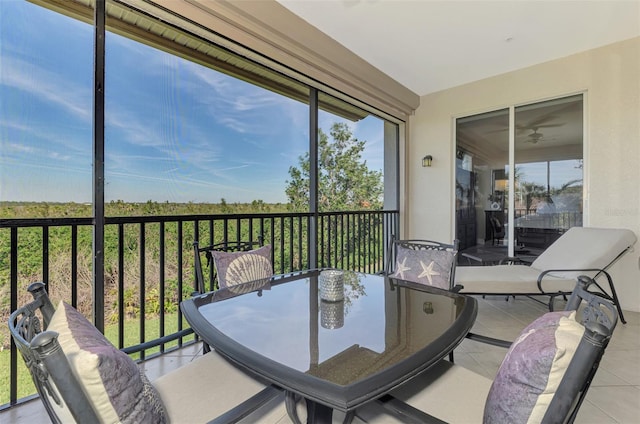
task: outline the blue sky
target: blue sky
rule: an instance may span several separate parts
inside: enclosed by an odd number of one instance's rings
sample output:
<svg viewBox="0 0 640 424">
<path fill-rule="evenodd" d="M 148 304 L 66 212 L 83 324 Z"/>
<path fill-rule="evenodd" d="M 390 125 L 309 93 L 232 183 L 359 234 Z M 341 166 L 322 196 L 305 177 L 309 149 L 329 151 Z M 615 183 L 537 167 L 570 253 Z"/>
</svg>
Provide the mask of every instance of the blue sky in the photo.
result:
<svg viewBox="0 0 640 424">
<path fill-rule="evenodd" d="M 308 149 L 308 106 L 113 34 L 107 34 L 106 43 L 105 200 L 191 202 L 248 202 L 255 200 L 286 202 L 285 188 L 289 170 Z M 91 26 L 60 15 L 21 0 L 0 0 L 0 201 L 61 201 L 90 202 L 92 183 L 92 118 L 93 35 Z M 333 122 L 347 122 L 356 138 L 367 141 L 364 157 L 371 169 L 383 170 L 383 121 L 373 116 L 355 123 L 321 112 L 319 124 L 326 133 Z"/>
<path fill-rule="evenodd" d="M 582 168 L 580 168 L 581 162 L 578 160 L 564 160 L 562 161 L 555 161 L 551 162 L 549 172 L 549 184 L 551 189 L 559 188 L 568 183 L 573 181 L 580 180 L 580 183 L 575 183 L 571 186 L 578 186 L 582 185 Z M 537 162 L 517 165 L 521 173 L 521 181 L 534 182 L 547 188 L 547 162 Z"/>
</svg>

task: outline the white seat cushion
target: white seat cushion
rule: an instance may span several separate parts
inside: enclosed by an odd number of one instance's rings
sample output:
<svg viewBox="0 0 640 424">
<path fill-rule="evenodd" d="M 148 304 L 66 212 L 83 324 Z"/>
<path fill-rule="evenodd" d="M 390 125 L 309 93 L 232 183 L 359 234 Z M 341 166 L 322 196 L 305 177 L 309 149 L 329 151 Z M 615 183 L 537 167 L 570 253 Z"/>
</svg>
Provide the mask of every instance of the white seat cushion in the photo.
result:
<svg viewBox="0 0 640 424">
<path fill-rule="evenodd" d="M 486 399 L 492 384 L 491 380 L 459 365 L 455 365 L 448 361 L 441 361 L 428 370 L 412 379 L 405 384 L 392 391 L 391 395 L 404 402 L 441 420 L 451 423 L 481 423 Z M 374 403 L 358 409 L 357 415 L 366 422 L 370 424 L 384 424 L 401 422 L 386 412 L 378 404 Z"/>
<path fill-rule="evenodd" d="M 511 294 L 540 293 L 536 282 L 541 270 L 524 265 L 499 265 L 495 266 L 462 266 L 456 268 L 455 283 L 464 286 L 461 293 L 507 293 Z M 550 292 L 560 291 L 571 292 L 575 286 L 575 278 L 560 278 L 548 275 L 543 279 L 543 290 Z"/>
<path fill-rule="evenodd" d="M 226 412 L 264 389 L 266 385 L 247 374 L 215 352 L 212 351 L 197 358 L 188 364 L 160 377 L 152 382 L 162 399 L 166 411 L 171 423 L 203 423 L 211 420 Z M 270 414 L 257 422 L 276 422 L 286 414 L 284 403 L 280 401 L 279 410 L 276 414 Z"/>
</svg>

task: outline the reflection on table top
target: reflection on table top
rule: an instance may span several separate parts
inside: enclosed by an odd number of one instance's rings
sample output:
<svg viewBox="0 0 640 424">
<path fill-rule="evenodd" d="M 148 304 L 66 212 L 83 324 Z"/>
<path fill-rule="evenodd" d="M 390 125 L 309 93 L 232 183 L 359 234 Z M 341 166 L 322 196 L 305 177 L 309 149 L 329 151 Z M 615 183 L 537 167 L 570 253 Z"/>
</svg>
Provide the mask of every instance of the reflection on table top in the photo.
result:
<svg viewBox="0 0 640 424">
<path fill-rule="evenodd" d="M 279 384 L 286 386 L 291 380 L 306 379 L 300 375 L 319 377 L 309 384 L 319 386 L 305 394 L 339 409 L 348 409 L 350 403 L 372 391 L 376 387 L 392 386 L 443 357 L 465 336 L 475 319 L 476 307 L 474 299 L 440 290 L 373 275 L 344 272 L 345 300 L 330 302 L 320 300 L 318 294 L 318 271 L 273 281 L 260 291 L 234 296 L 223 290 L 183 302 L 184 314 L 196 332 L 219 352 Z M 323 384 L 336 387 L 322 389 Z"/>
</svg>

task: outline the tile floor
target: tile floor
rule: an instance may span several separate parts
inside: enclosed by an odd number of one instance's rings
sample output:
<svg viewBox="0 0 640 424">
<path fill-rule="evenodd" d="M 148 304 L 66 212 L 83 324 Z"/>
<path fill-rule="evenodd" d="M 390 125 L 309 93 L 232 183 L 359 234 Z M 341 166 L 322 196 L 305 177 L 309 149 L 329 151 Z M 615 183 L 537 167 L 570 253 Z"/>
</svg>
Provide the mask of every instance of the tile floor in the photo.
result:
<svg viewBox="0 0 640 424">
<path fill-rule="evenodd" d="M 640 313 L 625 311 L 627 324 L 619 323 L 596 376 L 575 422 L 587 424 L 594 423 L 603 424 L 612 423 L 633 424 L 640 423 Z M 544 306 L 529 299 L 521 297 L 507 301 L 502 297 L 495 296 L 484 299 L 477 297 L 479 302 L 479 313 L 473 332 L 509 340 L 514 339 L 527 324 L 546 311 Z M 505 353 L 504 349 L 466 340 L 455 350 L 455 359 L 457 363 L 493 379 Z M 142 365 L 151 380 L 191 360 L 195 355 L 199 355 L 201 347 L 194 345 L 149 361 Z M 45 411 L 40 402 L 36 400 L 16 408 L 0 413 L 0 423 L 39 423 L 48 421 Z"/>
</svg>

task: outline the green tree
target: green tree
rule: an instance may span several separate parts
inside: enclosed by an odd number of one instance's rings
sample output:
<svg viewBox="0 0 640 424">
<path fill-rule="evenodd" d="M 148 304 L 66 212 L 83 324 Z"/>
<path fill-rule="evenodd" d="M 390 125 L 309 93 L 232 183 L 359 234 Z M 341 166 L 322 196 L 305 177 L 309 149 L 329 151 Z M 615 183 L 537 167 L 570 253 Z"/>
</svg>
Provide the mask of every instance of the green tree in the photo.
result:
<svg viewBox="0 0 640 424">
<path fill-rule="evenodd" d="M 382 172 L 369 169 L 366 162 L 361 158 L 367 141 L 355 139 L 348 126 L 344 123 L 334 123 L 330 130 L 330 137 L 320 129 L 318 135 L 318 155 L 319 159 L 318 182 L 318 211 L 376 210 L 382 208 L 383 181 Z M 289 173 L 291 178 L 287 182 L 286 192 L 291 208 L 296 211 L 307 211 L 309 207 L 309 153 L 299 157 L 299 167 L 290 166 Z"/>
<path fill-rule="evenodd" d="M 534 200 L 539 200 L 545 198 L 546 194 L 546 189 L 541 185 L 537 184 L 533 182 L 522 182 L 518 185 L 519 189 L 519 193 L 524 202 L 527 214 L 530 213 Z"/>
<path fill-rule="evenodd" d="M 330 130 L 329 136 L 319 129 L 318 138 L 318 208 L 320 212 L 378 210 L 382 209 L 383 181 L 381 171 L 370 170 L 362 156 L 366 142 L 355 138 L 347 125 L 343 123 L 334 123 Z M 380 236 L 383 223 L 379 221 L 371 222 L 359 215 L 349 216 L 347 225 L 341 215 L 323 217 L 319 223 L 318 250 L 318 266 L 336 266 L 346 263 L 366 265 L 379 259 L 371 257 L 372 252 L 381 251 L 383 242 Z M 289 199 L 289 207 L 295 211 L 309 211 L 309 179 L 310 173 L 309 154 L 299 157 L 299 167 L 290 167 L 289 172 L 291 179 L 287 181 L 286 192 Z"/>
</svg>

